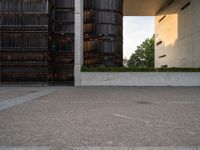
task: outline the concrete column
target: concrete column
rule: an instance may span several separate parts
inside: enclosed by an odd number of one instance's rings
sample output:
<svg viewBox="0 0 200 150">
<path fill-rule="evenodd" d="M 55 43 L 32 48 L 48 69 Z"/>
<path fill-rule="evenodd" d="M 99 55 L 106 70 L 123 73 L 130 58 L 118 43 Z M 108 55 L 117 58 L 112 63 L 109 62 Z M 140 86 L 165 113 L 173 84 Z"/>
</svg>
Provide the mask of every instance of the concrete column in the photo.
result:
<svg viewBox="0 0 200 150">
<path fill-rule="evenodd" d="M 75 43 L 75 55 L 74 53 L 75 58 L 74 73 L 75 82 L 75 86 L 80 86 L 81 84 L 81 67 L 83 63 L 83 0 L 75 0 Z"/>
</svg>

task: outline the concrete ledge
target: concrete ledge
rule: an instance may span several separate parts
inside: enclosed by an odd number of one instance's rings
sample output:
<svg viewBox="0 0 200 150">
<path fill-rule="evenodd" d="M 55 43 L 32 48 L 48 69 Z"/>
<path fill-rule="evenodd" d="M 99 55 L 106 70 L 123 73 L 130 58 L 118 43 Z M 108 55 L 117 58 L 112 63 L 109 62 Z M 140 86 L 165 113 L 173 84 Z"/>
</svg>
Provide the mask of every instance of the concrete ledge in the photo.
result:
<svg viewBox="0 0 200 150">
<path fill-rule="evenodd" d="M 189 73 L 181 72 L 135 72 L 114 73 L 106 72 L 102 73 L 98 72 L 81 72 L 81 86 L 200 86 L 200 73 L 194 72 L 187 72 Z"/>
</svg>

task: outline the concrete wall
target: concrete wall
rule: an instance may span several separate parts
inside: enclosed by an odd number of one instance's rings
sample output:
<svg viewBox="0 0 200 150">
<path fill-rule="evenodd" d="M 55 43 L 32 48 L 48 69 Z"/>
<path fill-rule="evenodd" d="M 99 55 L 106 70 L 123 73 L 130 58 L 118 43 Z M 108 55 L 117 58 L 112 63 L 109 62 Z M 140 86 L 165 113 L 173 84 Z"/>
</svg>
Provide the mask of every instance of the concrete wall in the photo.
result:
<svg viewBox="0 0 200 150">
<path fill-rule="evenodd" d="M 80 73 L 81 67 L 83 63 L 83 0 L 75 0 L 75 32 L 75 40 L 74 45 L 75 49 L 74 58 L 75 56 L 74 65 L 74 85 L 76 86 L 80 86 Z"/>
<path fill-rule="evenodd" d="M 160 67 L 166 65 L 169 67 L 200 67 L 200 21 L 199 17 L 200 11 L 200 0 L 174 0 L 170 5 L 166 4 L 157 14 L 155 18 L 155 31 L 156 43 L 162 40 L 162 43 L 156 46 L 155 59 L 155 63 L 156 67 Z M 75 74 L 75 86 L 200 86 L 200 73 L 86 73 L 80 72 L 81 65 L 83 64 L 83 0 L 75 0 L 75 64 L 74 70 Z M 181 11 L 181 8 L 190 1 L 192 3 L 185 9 Z M 162 18 L 162 21 L 158 21 Z M 162 58 L 158 58 L 162 56 Z"/>
<path fill-rule="evenodd" d="M 124 1 L 123 5 L 124 9 L 124 13 L 123 11 L 124 16 L 154 16 L 158 11 L 168 0 L 122 0 Z"/>
<path fill-rule="evenodd" d="M 81 86 L 200 86 L 200 73 L 173 73 L 158 73 L 154 72 L 144 73 L 96 73 L 91 72 L 85 73 L 87 72 L 81 72 Z"/>
<path fill-rule="evenodd" d="M 155 67 L 159 67 L 167 65 L 169 67 L 200 67 L 200 10 L 200 0 L 175 0 L 169 5 L 167 5 L 161 9 L 155 18 L 155 31 L 156 43 L 162 40 L 162 44 L 156 45 L 155 58 Z M 192 3 L 189 6 L 183 10 L 180 9 L 189 2 L 190 2 Z M 162 21 L 158 21 L 162 19 Z M 167 17 L 163 18 L 165 16 Z"/>
</svg>

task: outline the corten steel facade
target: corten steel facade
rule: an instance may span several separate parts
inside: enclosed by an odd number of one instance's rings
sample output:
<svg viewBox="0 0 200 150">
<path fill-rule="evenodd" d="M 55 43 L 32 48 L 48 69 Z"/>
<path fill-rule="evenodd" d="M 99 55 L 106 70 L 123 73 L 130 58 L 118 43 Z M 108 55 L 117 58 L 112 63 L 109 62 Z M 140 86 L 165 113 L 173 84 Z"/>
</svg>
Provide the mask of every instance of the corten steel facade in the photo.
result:
<svg viewBox="0 0 200 150">
<path fill-rule="evenodd" d="M 13 84 L 17 83 L 24 84 L 29 83 L 33 84 L 37 83 L 68 84 L 73 84 L 74 80 L 74 58 L 75 54 L 74 47 L 75 17 L 74 13 L 75 5 L 75 0 L 0 0 L 0 80 L 0 84 Z M 85 0 L 84 15 L 84 65 L 97 65 L 122 66 L 122 29 L 123 7 L 122 0 Z"/>
<path fill-rule="evenodd" d="M 34 83 L 39 82 L 43 83 L 47 82 L 48 74 L 48 0 L 31 0 L 27 1 L 17 0 L 1 0 L 0 3 L 1 10 L 0 13 L 0 50 L 0 79 L 1 83 L 23 83 L 30 82 Z"/>
<path fill-rule="evenodd" d="M 73 84 L 74 76 L 73 78 L 74 57 L 74 0 L 49 0 L 49 32 L 51 36 L 51 41 L 49 41 L 51 52 L 49 55 L 49 59 L 50 77 L 49 81 L 50 83 L 63 84 Z"/>
<path fill-rule="evenodd" d="M 123 37 L 122 33 L 123 23 L 123 1 L 121 0 L 84 0 L 84 36 L 84 65 L 93 65 L 118 66 L 122 66 L 122 61 Z"/>
</svg>

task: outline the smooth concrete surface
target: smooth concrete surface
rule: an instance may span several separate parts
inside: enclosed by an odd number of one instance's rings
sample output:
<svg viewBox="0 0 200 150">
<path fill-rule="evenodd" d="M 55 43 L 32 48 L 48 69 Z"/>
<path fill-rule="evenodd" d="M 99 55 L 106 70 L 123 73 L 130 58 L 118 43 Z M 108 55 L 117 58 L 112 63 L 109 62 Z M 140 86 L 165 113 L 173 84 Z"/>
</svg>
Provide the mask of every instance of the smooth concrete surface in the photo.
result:
<svg viewBox="0 0 200 150">
<path fill-rule="evenodd" d="M 17 97 L 26 95 L 32 93 L 34 93 L 38 90 L 34 91 L 36 90 L 28 91 L 30 90 L 25 90 L 21 91 L 15 90 L 11 92 L 6 90 L 2 90 L 1 92 L 0 90 L 0 102 L 6 100 L 7 99 L 11 99 Z"/>
<path fill-rule="evenodd" d="M 75 55 L 74 70 L 74 82 L 75 86 L 80 86 L 80 73 L 81 67 L 83 63 L 83 0 L 75 0 L 75 40 L 74 44 L 75 42 L 74 48 L 75 46 L 75 50 L 74 57 Z"/>
<path fill-rule="evenodd" d="M 162 40 L 162 44 L 156 45 L 155 52 L 155 67 L 167 66 L 170 67 L 185 67 L 200 68 L 200 21 L 199 17 L 200 11 L 200 0 L 174 0 L 171 4 L 163 8 L 159 12 L 156 16 L 155 23 L 155 33 L 156 43 Z M 189 6 L 183 10 L 180 9 L 188 3 L 188 2 L 192 2 Z M 166 17 L 160 21 L 165 15 Z M 165 55 L 165 57 L 161 57 Z"/>
<path fill-rule="evenodd" d="M 66 148 L 62 148 L 62 150 L 200 150 L 200 147 L 183 147 L 185 146 L 179 147 L 112 147 L 114 146 L 106 147 L 90 147 L 84 146 L 86 147 L 80 147 Z M 0 147 L 0 150 L 57 150 L 56 148 L 50 147 L 41 147 L 37 146 L 39 147 L 16 147 L 18 148 L 14 147 Z"/>
<path fill-rule="evenodd" d="M 35 92 L 32 92 L 22 96 L 18 96 L 14 98 L 7 99 L 2 101 L 0 101 L 0 111 L 4 111 L 5 110 L 16 106 L 22 104 L 36 99 L 40 97 L 45 96 L 55 91 L 55 88 L 54 90 L 52 89 L 50 90 L 43 90 Z M 10 93 L 12 93 L 11 91 Z"/>
<path fill-rule="evenodd" d="M 11 150 L 13 149 L 18 150 L 30 148 L 32 150 L 44 149 L 59 150 L 70 150 L 75 147 L 90 150 L 97 150 L 101 148 L 112 150 L 111 148 L 115 148 L 121 150 L 134 147 L 134 150 L 196 150 L 200 144 L 200 87 L 63 87 L 25 88 L 12 88 L 0 87 L 0 91 L 4 91 L 8 94 L 13 92 L 26 90 L 39 91 L 55 89 L 55 92 L 48 95 L 39 97 L 34 100 L 10 108 L 0 112 L 0 150 Z M 19 95 L 14 98 L 19 98 Z"/>
<path fill-rule="evenodd" d="M 142 72 L 121 73 L 111 73 L 107 72 L 102 73 L 98 72 L 81 72 L 81 86 L 200 86 L 200 73 L 186 73 L 182 72 L 178 73 L 174 72 L 166 72 L 162 73 L 162 72 L 157 73 L 153 72 L 146 72 L 142 73 Z"/>
</svg>

